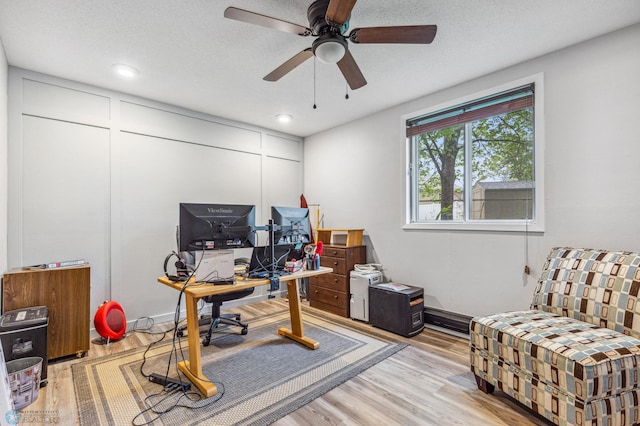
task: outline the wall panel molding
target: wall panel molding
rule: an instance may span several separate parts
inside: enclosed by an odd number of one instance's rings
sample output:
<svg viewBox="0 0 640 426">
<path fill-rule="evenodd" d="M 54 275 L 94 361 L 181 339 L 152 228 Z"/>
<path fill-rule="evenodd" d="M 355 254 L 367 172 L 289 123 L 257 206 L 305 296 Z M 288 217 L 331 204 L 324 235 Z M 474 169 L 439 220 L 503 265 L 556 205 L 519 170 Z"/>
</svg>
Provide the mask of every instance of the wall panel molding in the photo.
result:
<svg viewBox="0 0 640 426">
<path fill-rule="evenodd" d="M 175 249 L 175 232 L 180 202 L 198 202 L 256 204 L 258 221 L 268 221 L 271 205 L 299 205 L 303 174 L 303 139 L 297 137 L 109 90 L 9 66 L 8 147 L 8 268 L 72 258 L 84 258 L 91 263 L 91 304 L 96 305 L 106 299 L 118 299 L 131 321 L 144 316 L 165 320 L 172 319 L 178 293 L 157 283 L 156 278 L 163 274 L 162 265 L 165 256 Z M 239 304 L 267 297 L 262 289 Z M 74 193 L 74 184 L 83 189 Z M 39 199 L 47 204 L 39 208 Z"/>
</svg>

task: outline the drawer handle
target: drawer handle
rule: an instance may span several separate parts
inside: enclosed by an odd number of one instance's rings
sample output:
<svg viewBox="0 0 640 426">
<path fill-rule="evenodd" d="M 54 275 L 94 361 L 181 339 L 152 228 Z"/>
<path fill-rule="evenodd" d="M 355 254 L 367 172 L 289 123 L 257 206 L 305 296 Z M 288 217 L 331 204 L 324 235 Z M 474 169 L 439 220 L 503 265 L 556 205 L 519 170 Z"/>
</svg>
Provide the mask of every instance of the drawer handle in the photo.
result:
<svg viewBox="0 0 640 426">
<path fill-rule="evenodd" d="M 338 296 L 336 295 L 333 296 L 335 297 L 333 298 L 338 299 Z"/>
<path fill-rule="evenodd" d="M 332 263 L 337 266 L 338 264 L 337 260 L 336 262 Z"/>
<path fill-rule="evenodd" d="M 338 281 L 338 279 L 336 278 L 334 278 L 334 282 L 337 283 Z"/>
<path fill-rule="evenodd" d="M 317 290 L 314 291 L 316 295 L 317 294 L 320 292 Z"/>
<path fill-rule="evenodd" d="M 333 251 L 332 255 L 333 253 L 333 255 L 337 255 L 338 252 L 337 251 Z"/>
</svg>

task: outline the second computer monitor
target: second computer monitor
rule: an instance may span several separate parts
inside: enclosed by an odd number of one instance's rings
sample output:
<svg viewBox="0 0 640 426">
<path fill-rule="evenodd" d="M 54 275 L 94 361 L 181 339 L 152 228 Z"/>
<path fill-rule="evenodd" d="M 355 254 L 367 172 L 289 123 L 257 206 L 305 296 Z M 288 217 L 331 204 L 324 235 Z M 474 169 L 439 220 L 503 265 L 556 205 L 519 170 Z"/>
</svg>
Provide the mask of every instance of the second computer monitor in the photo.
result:
<svg viewBox="0 0 640 426">
<path fill-rule="evenodd" d="M 311 242 L 311 233 L 309 216 L 309 212 L 308 208 L 285 207 L 279 206 L 272 206 L 271 211 L 271 216 L 275 226 L 274 237 L 274 244 L 278 245 L 289 244 L 305 244 Z"/>
</svg>

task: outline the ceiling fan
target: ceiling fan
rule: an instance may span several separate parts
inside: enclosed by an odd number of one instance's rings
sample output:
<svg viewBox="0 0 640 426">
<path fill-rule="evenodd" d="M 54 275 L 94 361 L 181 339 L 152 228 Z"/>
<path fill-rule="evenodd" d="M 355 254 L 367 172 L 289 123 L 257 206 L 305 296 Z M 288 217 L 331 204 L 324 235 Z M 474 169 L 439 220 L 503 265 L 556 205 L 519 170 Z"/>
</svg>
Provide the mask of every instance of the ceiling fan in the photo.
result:
<svg viewBox="0 0 640 426">
<path fill-rule="evenodd" d="M 267 81 L 277 81 L 308 59 L 314 56 L 324 63 L 336 63 L 351 89 L 355 90 L 368 84 L 348 48 L 348 39 L 353 43 L 385 43 L 430 44 L 436 36 L 437 25 L 398 26 L 355 28 L 346 36 L 351 12 L 357 0 L 315 0 L 309 7 L 307 13 L 309 27 L 304 26 L 234 7 L 227 8 L 224 13 L 225 18 L 231 19 L 299 35 L 316 37 L 311 46 L 298 53 L 263 78 Z"/>
</svg>

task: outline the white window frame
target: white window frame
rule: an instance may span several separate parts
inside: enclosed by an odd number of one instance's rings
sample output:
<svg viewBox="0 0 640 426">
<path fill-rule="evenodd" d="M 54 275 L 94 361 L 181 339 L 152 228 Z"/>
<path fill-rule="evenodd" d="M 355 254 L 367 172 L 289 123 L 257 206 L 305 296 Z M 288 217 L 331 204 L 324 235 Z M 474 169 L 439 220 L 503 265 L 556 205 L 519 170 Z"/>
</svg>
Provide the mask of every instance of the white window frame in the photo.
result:
<svg viewBox="0 0 640 426">
<path fill-rule="evenodd" d="M 465 230 L 519 232 L 544 232 L 545 219 L 544 194 L 544 164 L 545 140 L 544 117 L 544 89 L 543 74 L 539 73 L 462 97 L 457 99 L 436 105 L 404 115 L 401 120 L 402 134 L 405 139 L 403 156 L 405 177 L 404 182 L 404 214 L 402 228 L 408 230 Z M 406 126 L 407 120 L 465 103 L 522 86 L 531 83 L 535 83 L 534 102 L 534 132 L 535 136 L 534 147 L 534 179 L 535 183 L 534 198 L 534 210 L 533 219 L 501 220 L 473 220 L 467 218 L 463 221 L 412 222 L 412 191 L 417 190 L 413 184 L 414 175 L 412 169 L 412 138 L 406 136 Z M 467 204 L 472 199 L 465 197 L 465 210 Z"/>
</svg>

